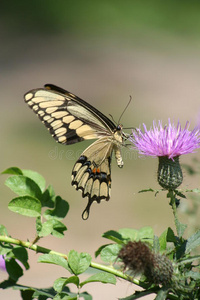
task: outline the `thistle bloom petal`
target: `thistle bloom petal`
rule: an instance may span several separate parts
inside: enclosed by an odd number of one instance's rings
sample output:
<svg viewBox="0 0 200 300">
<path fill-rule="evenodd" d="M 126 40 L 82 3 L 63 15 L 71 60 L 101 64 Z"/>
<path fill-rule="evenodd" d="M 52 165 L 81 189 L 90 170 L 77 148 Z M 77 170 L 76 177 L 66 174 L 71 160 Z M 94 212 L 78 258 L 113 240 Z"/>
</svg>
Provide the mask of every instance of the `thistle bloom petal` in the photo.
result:
<svg viewBox="0 0 200 300">
<path fill-rule="evenodd" d="M 133 147 L 138 150 L 140 154 L 157 157 L 164 156 L 169 158 L 173 160 L 173 158 L 184 154 L 193 153 L 196 149 L 200 147 L 200 130 L 196 128 L 191 131 L 189 129 L 189 122 L 187 122 L 184 129 L 182 129 L 179 121 L 176 127 L 174 123 L 171 123 L 169 118 L 168 125 L 162 126 L 162 122 L 158 120 L 158 127 L 155 121 L 153 123 L 153 127 L 148 131 L 144 123 L 143 125 L 144 129 L 144 134 L 140 128 L 133 131 L 132 136 L 130 139 L 134 146 Z"/>
<path fill-rule="evenodd" d="M 133 148 L 138 150 L 140 154 L 157 157 L 159 158 L 158 174 L 157 178 L 159 183 L 164 189 L 173 190 L 177 188 L 182 182 L 183 178 L 181 167 L 179 163 L 179 156 L 181 155 L 195 152 L 196 149 L 200 147 L 200 130 L 196 128 L 191 131 L 189 129 L 189 122 L 187 122 L 184 129 L 182 129 L 179 121 L 176 127 L 174 123 L 172 123 L 169 118 L 168 125 L 162 126 L 162 122 L 158 120 L 158 127 L 154 121 L 153 123 L 153 127 L 148 131 L 144 123 L 144 133 L 140 128 L 133 131 L 132 135 L 129 139 L 133 144 Z"/>
</svg>

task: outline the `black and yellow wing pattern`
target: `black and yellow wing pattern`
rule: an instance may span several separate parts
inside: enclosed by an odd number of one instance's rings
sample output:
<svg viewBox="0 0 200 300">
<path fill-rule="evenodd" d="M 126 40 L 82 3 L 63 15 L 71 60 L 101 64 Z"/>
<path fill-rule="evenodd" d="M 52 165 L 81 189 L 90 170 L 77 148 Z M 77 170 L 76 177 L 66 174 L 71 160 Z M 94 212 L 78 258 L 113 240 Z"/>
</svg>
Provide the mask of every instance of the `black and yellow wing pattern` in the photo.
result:
<svg viewBox="0 0 200 300">
<path fill-rule="evenodd" d="M 51 84 L 46 84 L 44 88 L 34 89 L 25 94 L 24 99 L 31 109 L 35 112 L 57 142 L 67 145 L 90 139 L 98 139 L 88 147 L 81 155 L 75 164 L 72 171 L 72 183 L 77 189 L 82 191 L 82 197 L 88 197 L 88 203 L 82 215 L 82 219 L 88 219 L 90 208 L 93 201 L 100 203 L 101 200 L 110 200 L 111 178 L 111 157 L 114 150 L 118 166 L 123 168 L 123 163 L 121 153 L 121 147 L 124 145 L 127 138 L 125 133 L 123 133 L 121 125 L 116 126 L 111 120 L 95 108 L 83 100 L 71 93 L 63 89 Z"/>
</svg>

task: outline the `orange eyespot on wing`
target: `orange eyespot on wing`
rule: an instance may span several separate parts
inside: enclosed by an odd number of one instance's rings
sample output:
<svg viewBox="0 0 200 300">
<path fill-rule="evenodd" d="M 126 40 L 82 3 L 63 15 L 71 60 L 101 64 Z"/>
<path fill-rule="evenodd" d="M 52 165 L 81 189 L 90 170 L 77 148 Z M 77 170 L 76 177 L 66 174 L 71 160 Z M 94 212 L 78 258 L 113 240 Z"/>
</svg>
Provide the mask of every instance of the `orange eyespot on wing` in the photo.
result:
<svg viewBox="0 0 200 300">
<path fill-rule="evenodd" d="M 111 167 L 110 169 L 111 158 L 109 157 L 104 160 L 100 166 L 96 167 L 94 163 L 89 160 L 85 155 L 81 155 L 74 167 L 72 173 L 72 183 L 77 189 L 82 191 L 82 197 L 88 197 L 88 204 L 83 212 L 82 217 L 84 220 L 88 219 L 91 205 L 95 201 L 98 203 L 100 203 L 102 199 L 107 201 L 110 199 L 111 179 Z"/>
</svg>

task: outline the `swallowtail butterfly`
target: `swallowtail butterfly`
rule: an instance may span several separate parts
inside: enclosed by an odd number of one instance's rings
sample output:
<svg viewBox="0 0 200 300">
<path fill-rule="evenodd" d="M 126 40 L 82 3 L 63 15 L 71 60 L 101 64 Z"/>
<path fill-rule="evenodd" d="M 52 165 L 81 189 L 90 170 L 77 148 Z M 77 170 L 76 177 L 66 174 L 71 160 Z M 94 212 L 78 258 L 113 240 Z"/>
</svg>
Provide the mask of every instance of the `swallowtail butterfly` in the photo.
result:
<svg viewBox="0 0 200 300">
<path fill-rule="evenodd" d="M 88 203 L 82 214 L 82 218 L 86 220 L 89 216 L 90 207 L 94 200 L 100 203 L 101 200 L 109 200 L 110 196 L 111 182 L 111 156 L 114 151 L 118 166 L 121 168 L 123 167 L 123 162 L 121 154 L 121 147 L 126 144 L 127 136 L 122 130 L 122 125 L 116 125 L 107 117 L 91 105 L 73 94 L 61 88 L 51 84 L 46 84 L 44 88 L 34 89 L 25 94 L 25 101 L 34 112 L 35 112 L 57 142 L 67 145 L 90 139 L 98 139 L 88 147 L 81 155 L 75 164 L 72 171 L 72 184 L 78 190 L 82 190 L 82 197 L 88 197 Z"/>
</svg>

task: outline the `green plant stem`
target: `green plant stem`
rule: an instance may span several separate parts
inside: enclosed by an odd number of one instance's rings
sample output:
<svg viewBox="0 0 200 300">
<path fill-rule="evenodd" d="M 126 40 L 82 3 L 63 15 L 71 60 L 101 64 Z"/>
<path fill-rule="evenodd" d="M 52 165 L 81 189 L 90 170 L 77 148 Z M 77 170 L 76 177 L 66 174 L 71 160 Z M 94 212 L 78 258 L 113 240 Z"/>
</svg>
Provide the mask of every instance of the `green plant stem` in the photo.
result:
<svg viewBox="0 0 200 300">
<path fill-rule="evenodd" d="M 6 236 L 0 236 L 0 242 L 5 242 L 11 244 L 19 245 L 34 251 L 38 253 L 49 254 L 55 254 L 63 257 L 67 260 L 68 258 L 66 254 L 54 251 L 50 249 L 39 246 L 30 242 L 27 242 L 16 239 Z M 114 269 L 113 267 L 109 266 L 102 265 L 97 263 L 91 262 L 90 267 L 96 269 L 107 272 L 126 280 L 130 281 L 135 284 L 137 285 L 145 288 L 147 286 L 143 284 L 139 281 L 139 280 L 131 278 L 130 276 L 124 274 L 124 273 Z"/>
<path fill-rule="evenodd" d="M 170 204 L 172 207 L 174 218 L 176 229 L 178 235 L 179 231 L 179 224 L 180 224 L 179 222 L 177 213 L 176 200 L 174 192 L 172 190 L 168 192 L 170 193 L 168 194 L 171 200 L 170 199 Z"/>
<path fill-rule="evenodd" d="M 36 252 L 37 253 L 50 254 L 54 254 L 66 258 L 64 259 L 68 259 L 67 255 L 63 253 L 59 252 L 43 247 L 37 245 L 30 242 L 26 242 L 21 240 L 12 238 L 7 236 L 0 236 L 0 242 L 4 242 L 10 244 L 18 245 L 27 248 Z M 150 286 L 141 282 L 137 279 L 132 278 L 132 277 L 127 275 L 122 272 L 115 269 L 111 266 L 108 266 L 100 264 L 93 262 L 91 262 L 90 267 L 96 269 L 110 273 L 116 276 L 132 283 L 145 289 L 149 287 Z M 179 300 L 177 299 L 179 298 L 172 294 L 168 295 L 168 299 L 175 300 Z M 158 292 L 159 288 L 160 287 L 156 288 L 149 289 L 149 292 L 154 293 Z"/>
</svg>

